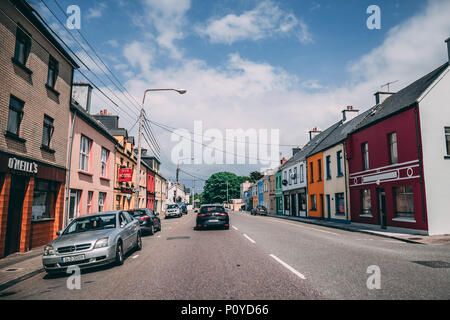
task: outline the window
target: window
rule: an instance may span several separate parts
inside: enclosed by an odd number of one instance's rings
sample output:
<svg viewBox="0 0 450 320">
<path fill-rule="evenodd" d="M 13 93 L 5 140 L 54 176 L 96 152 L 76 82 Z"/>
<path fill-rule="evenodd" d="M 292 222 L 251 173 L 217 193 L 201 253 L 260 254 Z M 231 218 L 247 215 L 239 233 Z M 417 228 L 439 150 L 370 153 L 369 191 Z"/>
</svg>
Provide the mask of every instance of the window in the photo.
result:
<svg viewBox="0 0 450 320">
<path fill-rule="evenodd" d="M 396 207 L 396 217 L 409 218 L 414 218 L 414 195 L 413 191 L 412 186 L 402 186 L 398 187 L 394 187 L 394 191 Z"/>
<path fill-rule="evenodd" d="M 25 66 L 26 63 L 28 59 L 31 47 L 31 40 L 29 36 L 19 27 L 18 26 L 16 33 L 16 40 L 15 49 L 14 60 L 24 66 Z"/>
<path fill-rule="evenodd" d="M 289 185 L 292 185 L 292 169 L 289 169 Z"/>
<path fill-rule="evenodd" d="M 55 210 L 57 194 L 58 186 L 55 182 L 40 179 L 36 179 L 35 181 L 33 198 L 32 211 L 32 221 L 38 221 L 44 219 L 48 219 L 52 218 Z"/>
<path fill-rule="evenodd" d="M 103 212 L 104 210 L 105 205 L 106 193 L 102 192 L 99 192 L 98 207 L 98 212 Z"/>
<path fill-rule="evenodd" d="M 368 170 L 369 168 L 369 158 L 368 143 L 363 143 L 361 147 L 362 149 L 363 168 L 363 170 Z"/>
<path fill-rule="evenodd" d="M 93 193 L 94 195 L 93 191 L 88 191 L 87 204 L 87 214 L 92 213 L 92 209 Z"/>
<path fill-rule="evenodd" d="M 54 128 L 53 123 L 54 119 L 46 115 L 44 115 L 43 131 L 42 140 L 42 145 L 48 148 L 50 148 L 50 142 L 53 134 Z"/>
<path fill-rule="evenodd" d="M 314 175 L 313 164 L 311 161 L 310 166 L 310 183 L 314 183 L 314 179 L 313 177 Z"/>
<path fill-rule="evenodd" d="M 398 157 L 397 144 L 397 140 L 396 133 L 395 132 L 388 135 L 389 150 L 390 162 L 392 164 L 398 163 Z"/>
<path fill-rule="evenodd" d="M 344 193 L 336 193 L 335 196 L 336 214 L 337 215 L 345 215 L 345 208 Z"/>
<path fill-rule="evenodd" d="M 306 211 L 306 193 L 298 193 L 299 209 L 299 210 L 304 211 Z"/>
<path fill-rule="evenodd" d="M 89 172 L 89 162 L 91 146 L 91 140 L 86 137 L 82 135 L 81 138 L 80 150 L 79 169 L 86 172 Z"/>
<path fill-rule="evenodd" d="M 311 208 L 309 208 L 313 211 L 316 211 L 317 210 L 317 206 L 316 195 L 310 195 Z"/>
<path fill-rule="evenodd" d="M 17 136 L 19 135 L 20 127 L 21 122 L 23 115 L 24 102 L 23 102 L 16 98 L 12 96 L 10 98 L 10 102 L 8 120 L 7 131 Z"/>
<path fill-rule="evenodd" d="M 322 166 L 321 159 L 319 159 L 318 162 L 318 180 L 316 181 L 322 181 L 322 177 L 321 179 L 322 173 Z"/>
<path fill-rule="evenodd" d="M 372 215 L 371 198 L 371 196 L 370 189 L 362 189 L 361 192 L 361 205 L 362 203 L 361 214 L 364 215 Z"/>
<path fill-rule="evenodd" d="M 59 65 L 58 61 L 51 56 L 50 55 L 48 69 L 48 73 L 47 86 L 53 89 L 54 89 L 58 75 L 59 71 Z"/>
<path fill-rule="evenodd" d="M 327 180 L 331 179 L 331 166 L 330 168 L 331 162 L 331 156 L 327 156 L 326 159 L 326 166 L 327 176 Z"/>
<path fill-rule="evenodd" d="M 450 156 L 450 127 L 445 127 L 445 133 L 446 145 L 447 155 Z"/>
<path fill-rule="evenodd" d="M 336 156 L 337 158 L 337 177 L 339 177 L 343 176 L 343 162 L 342 151 L 338 151 Z"/>
<path fill-rule="evenodd" d="M 297 179 L 297 167 L 294 167 L 294 184 L 297 184 L 298 180 Z"/>
<path fill-rule="evenodd" d="M 102 147 L 101 152 L 101 177 L 103 177 L 107 178 L 108 176 L 108 166 L 109 154 L 109 150 L 106 149 Z"/>
<path fill-rule="evenodd" d="M 304 166 L 302 163 L 300 166 L 300 183 L 303 183 L 304 181 Z"/>
<path fill-rule="evenodd" d="M 284 171 L 284 180 L 287 181 L 287 171 Z"/>
</svg>

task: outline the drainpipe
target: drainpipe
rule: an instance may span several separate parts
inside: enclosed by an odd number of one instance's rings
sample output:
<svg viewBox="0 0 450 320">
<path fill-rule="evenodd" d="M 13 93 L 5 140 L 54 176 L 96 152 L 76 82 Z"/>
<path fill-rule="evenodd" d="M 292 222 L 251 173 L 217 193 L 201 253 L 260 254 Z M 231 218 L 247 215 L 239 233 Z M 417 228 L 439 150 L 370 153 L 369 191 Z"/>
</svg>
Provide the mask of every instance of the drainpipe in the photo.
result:
<svg viewBox="0 0 450 320">
<path fill-rule="evenodd" d="M 418 108 L 418 104 L 416 103 L 414 108 L 415 122 L 416 134 L 417 148 L 419 163 L 420 177 L 419 179 L 421 195 L 422 217 L 422 219 L 424 223 L 426 222 L 426 218 L 425 211 L 426 210 L 425 205 L 424 185 L 423 166 L 422 156 L 421 139 L 419 129 L 419 121 Z"/>
<path fill-rule="evenodd" d="M 68 165 L 66 183 L 66 197 L 64 215 L 64 228 L 67 226 L 68 222 L 68 213 L 70 194 L 70 175 L 71 165 L 72 149 L 73 145 L 74 125 L 77 114 L 77 110 L 75 108 L 74 110 L 72 122 L 71 131 L 69 142 L 69 148 Z"/>
</svg>

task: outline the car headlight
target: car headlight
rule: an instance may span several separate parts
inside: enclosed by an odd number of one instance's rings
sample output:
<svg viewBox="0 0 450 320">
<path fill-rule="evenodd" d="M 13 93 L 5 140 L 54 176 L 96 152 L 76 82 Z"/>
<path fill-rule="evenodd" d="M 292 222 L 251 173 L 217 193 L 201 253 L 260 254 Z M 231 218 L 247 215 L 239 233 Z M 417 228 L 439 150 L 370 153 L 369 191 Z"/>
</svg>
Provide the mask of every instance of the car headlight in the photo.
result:
<svg viewBox="0 0 450 320">
<path fill-rule="evenodd" d="M 104 238 L 97 240 L 95 244 L 94 248 L 100 248 L 107 247 L 108 245 L 108 238 Z"/>
<path fill-rule="evenodd" d="M 44 256 L 53 255 L 55 254 L 54 248 L 50 245 L 46 245 L 44 248 Z"/>
</svg>

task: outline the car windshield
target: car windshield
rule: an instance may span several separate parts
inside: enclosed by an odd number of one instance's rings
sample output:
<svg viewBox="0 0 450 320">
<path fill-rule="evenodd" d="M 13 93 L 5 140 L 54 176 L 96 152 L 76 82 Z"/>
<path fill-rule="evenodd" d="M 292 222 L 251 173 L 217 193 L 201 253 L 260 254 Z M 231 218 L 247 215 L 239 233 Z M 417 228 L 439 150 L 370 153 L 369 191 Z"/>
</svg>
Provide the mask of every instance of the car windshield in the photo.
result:
<svg viewBox="0 0 450 320">
<path fill-rule="evenodd" d="M 206 206 L 201 208 L 200 213 L 203 214 L 212 212 L 225 213 L 225 209 L 221 206 Z"/>
<path fill-rule="evenodd" d="M 143 210 L 134 210 L 132 211 L 128 211 L 129 214 L 135 217 L 144 215 L 147 213 Z"/>
<path fill-rule="evenodd" d="M 170 209 L 178 208 L 178 205 L 168 205 L 167 208 Z"/>
<path fill-rule="evenodd" d="M 65 235 L 70 234 L 83 232 L 88 231 L 94 231 L 103 229 L 116 228 L 116 214 L 108 214 L 110 215 L 94 216 L 90 216 L 75 219 L 71 223 L 66 229 L 63 234 Z"/>
</svg>

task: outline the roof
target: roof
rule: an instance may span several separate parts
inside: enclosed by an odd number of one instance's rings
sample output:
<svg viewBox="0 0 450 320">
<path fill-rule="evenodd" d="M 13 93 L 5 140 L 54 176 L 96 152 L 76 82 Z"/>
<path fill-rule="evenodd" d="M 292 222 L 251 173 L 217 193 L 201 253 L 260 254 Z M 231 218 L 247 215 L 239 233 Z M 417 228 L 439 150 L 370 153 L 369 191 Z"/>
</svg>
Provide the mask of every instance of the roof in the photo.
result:
<svg viewBox="0 0 450 320">
<path fill-rule="evenodd" d="M 101 122 L 97 120 L 75 101 L 72 100 L 72 102 L 70 106 L 71 111 L 76 111 L 78 116 L 79 116 L 86 122 L 99 132 L 102 134 L 111 141 L 116 144 L 118 144 L 118 142 L 111 133 Z"/>
<path fill-rule="evenodd" d="M 449 65 L 449 62 L 447 62 L 426 75 L 389 97 L 382 103 L 374 107 L 372 114 L 368 116 L 355 127 L 354 131 L 358 131 L 397 113 L 411 107 L 416 103 L 418 99 L 435 80 L 446 70 Z"/>
<path fill-rule="evenodd" d="M 359 123 L 360 123 L 378 106 L 375 106 L 360 114 L 354 118 L 346 122 L 340 121 L 338 126 L 336 126 L 334 130 L 325 138 L 318 144 L 311 154 L 320 152 L 332 147 L 341 142 L 345 140 L 347 137 Z"/>
<path fill-rule="evenodd" d="M 282 165 L 280 166 L 280 170 L 281 170 L 295 163 L 304 159 L 313 153 L 320 143 L 326 138 L 327 138 L 330 133 L 341 124 L 341 120 L 328 128 L 324 131 L 317 135 L 312 139 L 299 151 L 294 155 L 286 162 Z"/>
<path fill-rule="evenodd" d="M 23 0 L 11 0 L 11 3 L 32 23 L 45 37 L 61 54 L 65 59 L 70 62 L 73 67 L 77 69 L 80 67 L 71 56 L 62 46 L 59 41 L 55 38 L 49 30 L 44 24 L 45 23 L 43 19 L 39 14 L 27 1 Z"/>
</svg>

